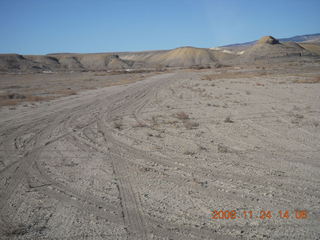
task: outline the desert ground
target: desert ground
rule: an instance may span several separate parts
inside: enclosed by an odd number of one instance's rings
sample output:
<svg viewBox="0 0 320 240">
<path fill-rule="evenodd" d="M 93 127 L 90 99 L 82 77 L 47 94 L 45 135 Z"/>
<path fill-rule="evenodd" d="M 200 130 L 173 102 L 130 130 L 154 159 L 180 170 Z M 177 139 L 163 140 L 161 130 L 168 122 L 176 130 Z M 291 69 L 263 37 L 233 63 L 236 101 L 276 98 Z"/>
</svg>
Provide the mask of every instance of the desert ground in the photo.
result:
<svg viewBox="0 0 320 240">
<path fill-rule="evenodd" d="M 320 185 L 320 71 L 319 64 L 291 64 L 286 65 L 246 66 L 197 70 L 191 69 L 148 73 L 112 74 L 105 72 L 33 74 L 1 74 L 1 89 L 14 97 L 2 99 L 0 111 L 0 193 L 1 239 L 222 239 L 319 239 Z M 213 211 L 236 211 L 236 219 L 215 219 Z M 297 219 L 295 211 L 305 211 L 308 215 Z M 288 217 L 279 217 L 279 211 L 288 211 Z M 271 212 L 262 218 L 261 211 Z M 253 213 L 244 218 L 244 211 Z"/>
<path fill-rule="evenodd" d="M 0 239 L 61 240 L 99 240 L 110 239 L 127 240 L 268 239 L 320 239 L 320 40 L 298 42 L 282 41 L 266 35 L 257 41 L 216 48 L 183 47 L 170 50 L 135 52 L 82 54 L 72 53 L 38 55 L 0 54 Z"/>
</svg>

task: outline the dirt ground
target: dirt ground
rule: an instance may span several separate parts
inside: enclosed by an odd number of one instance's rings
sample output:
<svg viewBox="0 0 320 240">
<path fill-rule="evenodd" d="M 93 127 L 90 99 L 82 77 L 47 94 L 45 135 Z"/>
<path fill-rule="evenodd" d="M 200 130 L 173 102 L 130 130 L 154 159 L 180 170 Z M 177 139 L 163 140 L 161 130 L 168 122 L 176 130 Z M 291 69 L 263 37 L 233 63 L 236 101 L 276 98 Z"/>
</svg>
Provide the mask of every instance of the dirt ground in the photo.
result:
<svg viewBox="0 0 320 240">
<path fill-rule="evenodd" d="M 97 72 L 69 72 L 33 74 L 8 74 L 4 73 L 0 74 L 0 106 L 14 106 L 21 103 L 25 105 L 35 105 L 37 102 L 50 100 L 65 96 L 74 95 L 83 90 L 94 89 L 111 86 L 129 84 L 143 79 L 156 74 L 155 72 L 151 72 L 138 70 L 132 72 L 118 71 L 109 72 L 105 71 Z"/>
<path fill-rule="evenodd" d="M 0 107 L 0 239 L 199 239 L 319 239 L 320 201 L 320 66 L 234 67 L 196 71 L 192 70 L 182 70 L 170 73 L 96 76 L 92 73 L 75 73 L 1 76 L 1 90 L 3 94 L 14 93 L 22 95 L 49 97 L 57 91 L 70 90 L 75 94 L 62 94 L 49 101 L 26 102 L 23 97 L 14 105 Z"/>
</svg>

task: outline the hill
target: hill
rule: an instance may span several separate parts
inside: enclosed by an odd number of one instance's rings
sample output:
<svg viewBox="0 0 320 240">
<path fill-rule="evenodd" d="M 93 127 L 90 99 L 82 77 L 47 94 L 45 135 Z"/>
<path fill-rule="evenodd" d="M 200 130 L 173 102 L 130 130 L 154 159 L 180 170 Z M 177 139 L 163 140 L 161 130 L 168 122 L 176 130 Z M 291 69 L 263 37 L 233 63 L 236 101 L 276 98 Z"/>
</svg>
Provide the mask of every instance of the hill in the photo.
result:
<svg viewBox="0 0 320 240">
<path fill-rule="evenodd" d="M 123 59 L 136 61 L 145 62 L 152 66 L 160 65 L 166 67 L 187 67 L 198 66 L 209 67 L 213 66 L 219 62 L 214 55 L 213 52 L 208 49 L 201 48 L 187 47 L 182 47 L 171 50 L 165 51 L 151 52 L 143 54 L 128 54 L 122 57 Z"/>
<path fill-rule="evenodd" d="M 24 55 L 24 56 L 16 54 L 0 54 L 0 72 L 31 72 L 54 71 L 78 71 L 82 70 L 90 71 L 115 70 L 131 68 L 133 64 L 133 61 L 128 61 L 121 59 L 117 54 L 104 53 L 106 54 L 65 54 L 43 55 Z"/>
<path fill-rule="evenodd" d="M 315 34 L 300 35 L 296 36 L 287 38 L 279 38 L 278 40 L 281 42 L 299 42 L 297 43 L 304 42 L 315 42 L 320 43 L 320 33 L 317 33 Z M 253 40 L 255 41 L 251 41 L 242 43 L 237 43 L 235 44 L 225 45 L 218 48 L 225 49 L 226 49 L 234 51 L 241 51 L 246 49 L 251 46 L 252 46 L 258 42 L 258 40 Z"/>
<path fill-rule="evenodd" d="M 262 37 L 260 40 L 243 44 L 235 44 L 228 47 L 212 48 L 213 49 L 190 47 L 182 47 L 170 50 L 147 51 L 139 52 L 101 53 L 82 54 L 72 53 L 59 53 L 43 55 L 0 54 L 0 72 L 39 72 L 50 71 L 54 72 L 63 71 L 106 71 L 138 69 L 143 69 L 147 70 L 169 68 L 212 68 L 216 66 L 227 65 L 233 65 L 242 63 L 251 62 L 262 59 L 281 59 L 285 61 L 284 58 L 296 61 L 299 61 L 303 57 L 313 61 L 313 58 L 320 58 L 320 43 L 316 42 L 320 34 L 313 34 L 288 38 L 283 42 L 271 36 Z M 299 42 L 286 41 L 290 39 L 304 40 Z"/>
<path fill-rule="evenodd" d="M 253 61 L 261 59 L 287 58 L 306 56 L 312 56 L 312 53 L 301 46 L 297 43 L 293 42 L 286 42 L 282 43 L 278 40 L 271 36 L 264 36 L 253 45 L 245 50 L 242 56 L 241 55 L 241 60 L 246 62 L 249 61 Z"/>
</svg>

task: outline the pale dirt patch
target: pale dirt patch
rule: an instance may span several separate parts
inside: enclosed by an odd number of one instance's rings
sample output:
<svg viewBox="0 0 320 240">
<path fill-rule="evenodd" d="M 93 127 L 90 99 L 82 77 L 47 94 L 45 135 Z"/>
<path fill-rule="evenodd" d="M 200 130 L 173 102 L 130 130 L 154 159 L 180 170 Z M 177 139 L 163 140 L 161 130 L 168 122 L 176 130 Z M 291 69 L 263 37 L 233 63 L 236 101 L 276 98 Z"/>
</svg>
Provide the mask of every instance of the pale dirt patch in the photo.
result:
<svg viewBox="0 0 320 240">
<path fill-rule="evenodd" d="M 319 70 L 300 68 L 277 70 L 244 67 L 201 71 L 181 71 L 153 76 L 139 82 L 141 75 L 132 76 L 131 84 L 104 88 L 97 87 L 112 85 L 124 76 L 117 76 L 106 81 L 103 74 L 77 75 L 68 86 L 67 75 L 51 75 L 47 91 L 63 91 L 69 87 L 78 94 L 40 103 L 36 106 L 18 106 L 14 111 L 2 106 L 0 110 L 0 192 L 1 235 L 6 239 L 79 239 L 256 239 L 316 239 L 319 235 L 319 187 L 320 117 L 319 84 L 295 84 L 294 80 L 319 76 Z M 210 210 L 236 210 L 240 219 L 211 219 Z M 23 83 L 23 76 L 15 77 L 9 86 L 20 94 L 17 87 Z M 308 210 L 308 219 L 298 219 L 294 217 L 295 210 Z M 261 210 L 272 211 L 272 219 L 256 218 Z M 31 89 L 41 81 L 41 75 L 29 76 Z M 290 219 L 282 219 L 277 215 L 279 210 L 290 210 Z M 253 219 L 243 219 L 243 211 L 253 211 Z M 50 90 L 51 83 L 56 86 L 59 82 L 63 85 Z M 91 86 L 98 89 L 81 91 Z M 10 81 L 2 81 L 8 87 Z"/>
</svg>

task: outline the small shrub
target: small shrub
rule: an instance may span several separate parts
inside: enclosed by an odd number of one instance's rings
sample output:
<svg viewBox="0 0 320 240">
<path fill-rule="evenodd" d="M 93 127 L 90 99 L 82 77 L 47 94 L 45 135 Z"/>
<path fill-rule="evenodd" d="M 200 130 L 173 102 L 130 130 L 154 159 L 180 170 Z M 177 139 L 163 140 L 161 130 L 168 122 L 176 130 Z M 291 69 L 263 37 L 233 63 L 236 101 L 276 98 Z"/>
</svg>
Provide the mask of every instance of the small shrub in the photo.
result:
<svg viewBox="0 0 320 240">
<path fill-rule="evenodd" d="M 304 115 L 300 114 L 294 114 L 294 117 L 300 119 L 304 118 Z"/>
<path fill-rule="evenodd" d="M 184 123 L 183 123 L 186 129 L 190 130 L 193 129 L 197 129 L 195 128 L 199 127 L 199 123 L 191 121 L 184 121 Z"/>
<path fill-rule="evenodd" d="M 223 153 L 230 153 L 231 151 L 228 147 L 222 144 L 219 144 L 218 147 L 218 152 Z"/>
<path fill-rule="evenodd" d="M 320 76 L 318 76 L 318 77 L 306 79 L 303 79 L 295 80 L 294 83 L 302 83 L 311 84 L 320 83 Z"/>
<path fill-rule="evenodd" d="M 187 150 L 187 151 L 184 152 L 184 155 L 188 155 L 192 156 L 195 155 L 195 152 Z"/>
<path fill-rule="evenodd" d="M 199 148 L 200 151 L 207 151 L 209 150 L 205 147 L 200 145 Z"/>
<path fill-rule="evenodd" d="M 154 135 L 154 137 L 161 138 L 162 138 L 164 137 L 160 134 L 162 133 L 156 133 L 158 134 Z"/>
<path fill-rule="evenodd" d="M 224 120 L 225 123 L 232 123 L 235 121 L 231 120 L 231 117 L 229 116 L 225 118 L 227 119 Z"/>
<path fill-rule="evenodd" d="M 25 99 L 26 97 L 27 96 L 17 93 L 12 93 L 7 95 L 8 99 Z"/>
<path fill-rule="evenodd" d="M 114 128 L 119 129 L 117 130 L 122 130 L 123 128 L 123 123 L 119 121 L 115 121 L 117 122 L 114 122 Z"/>
<path fill-rule="evenodd" d="M 187 113 L 183 112 L 180 112 L 176 113 L 176 118 L 180 119 L 181 120 L 185 120 L 189 119 L 189 115 Z"/>
<path fill-rule="evenodd" d="M 139 121 L 132 127 L 137 128 L 147 127 L 147 124 Z"/>
<path fill-rule="evenodd" d="M 152 116 L 152 120 L 151 118 L 152 124 L 153 126 L 157 126 L 158 124 L 157 117 L 156 116 Z"/>
</svg>

